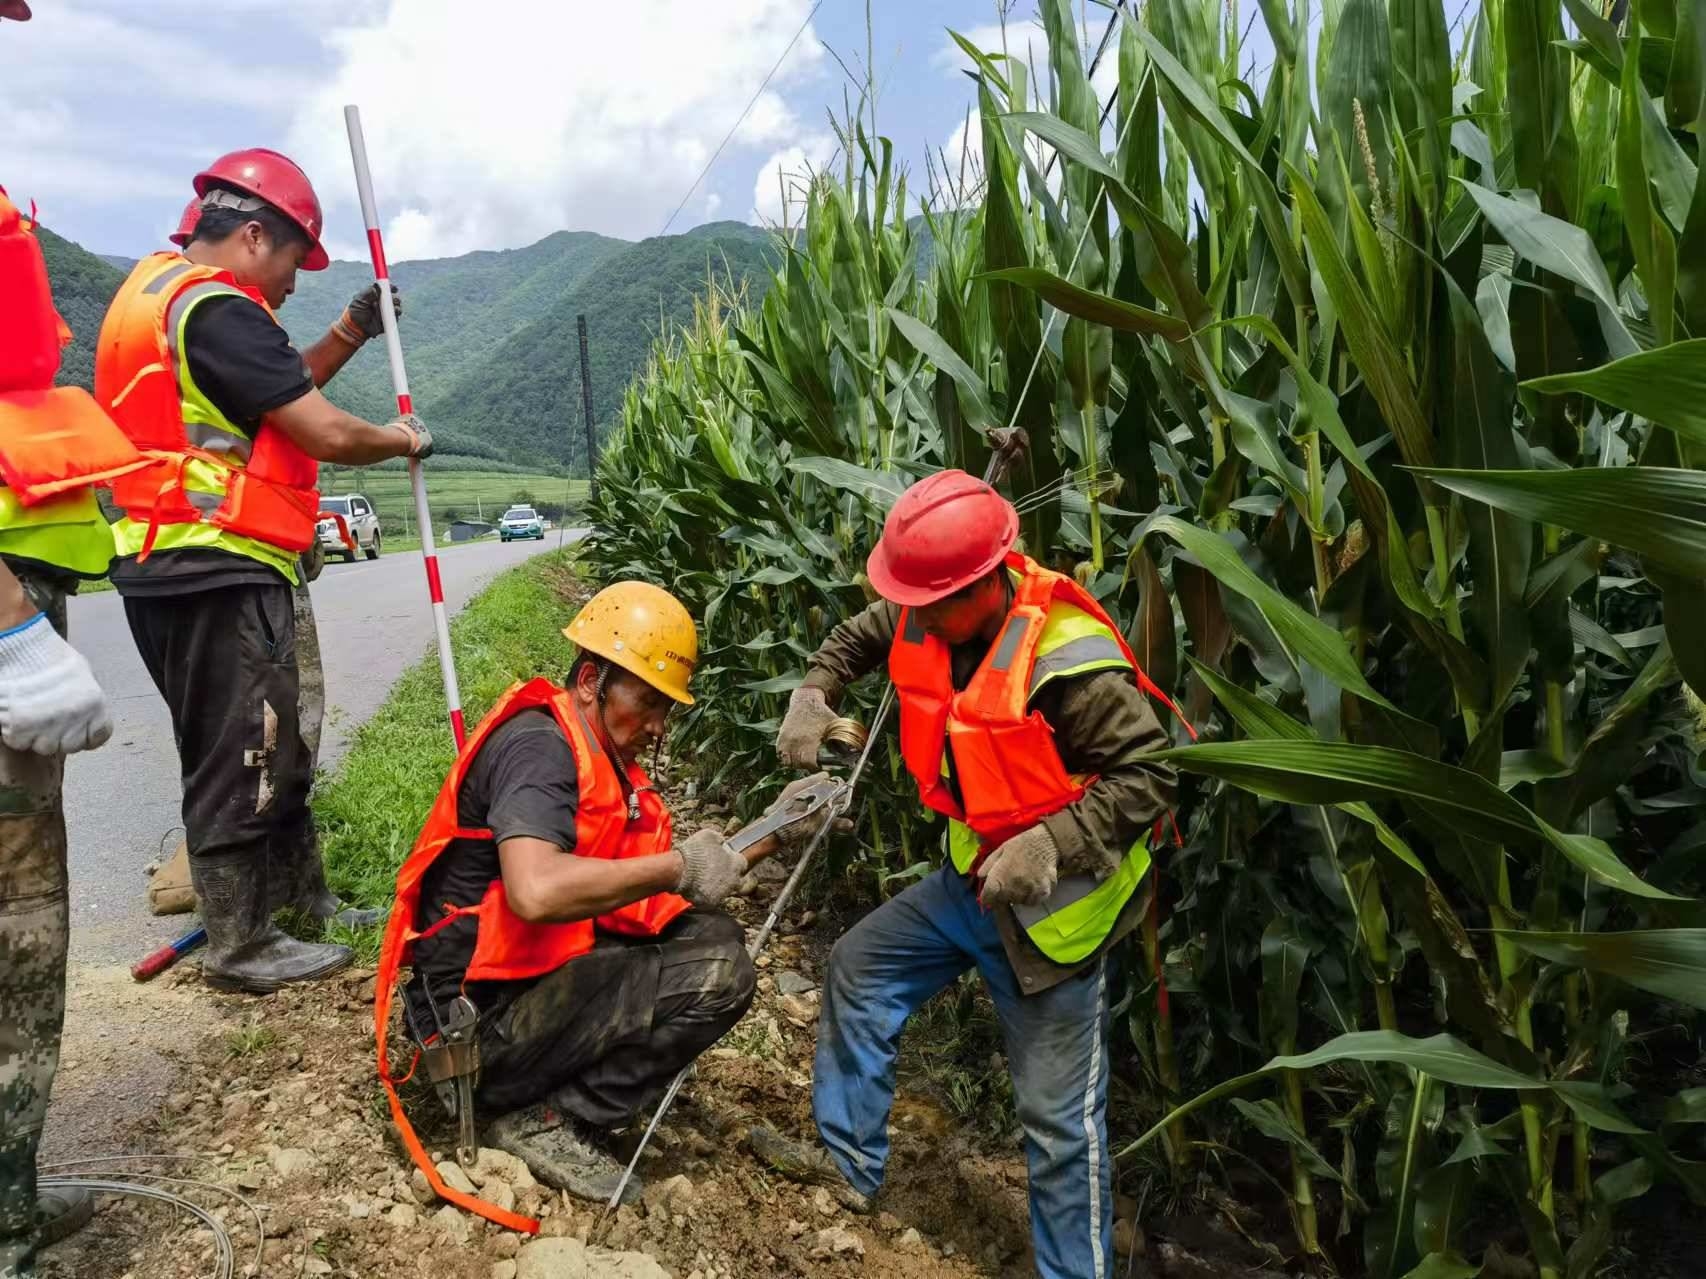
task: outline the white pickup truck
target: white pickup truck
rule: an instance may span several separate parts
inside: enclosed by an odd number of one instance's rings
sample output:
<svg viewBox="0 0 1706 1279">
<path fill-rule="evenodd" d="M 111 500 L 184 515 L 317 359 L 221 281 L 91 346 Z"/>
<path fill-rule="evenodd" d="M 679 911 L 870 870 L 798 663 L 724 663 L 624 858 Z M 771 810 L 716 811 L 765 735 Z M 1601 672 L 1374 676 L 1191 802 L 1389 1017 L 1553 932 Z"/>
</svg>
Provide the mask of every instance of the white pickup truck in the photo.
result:
<svg viewBox="0 0 1706 1279">
<path fill-rule="evenodd" d="M 346 563 L 354 561 L 359 553 L 371 561 L 379 558 L 382 548 L 382 535 L 378 517 L 370 501 L 361 495 L 353 494 L 337 497 L 322 497 L 318 516 L 318 538 L 327 553 L 341 555 Z"/>
</svg>

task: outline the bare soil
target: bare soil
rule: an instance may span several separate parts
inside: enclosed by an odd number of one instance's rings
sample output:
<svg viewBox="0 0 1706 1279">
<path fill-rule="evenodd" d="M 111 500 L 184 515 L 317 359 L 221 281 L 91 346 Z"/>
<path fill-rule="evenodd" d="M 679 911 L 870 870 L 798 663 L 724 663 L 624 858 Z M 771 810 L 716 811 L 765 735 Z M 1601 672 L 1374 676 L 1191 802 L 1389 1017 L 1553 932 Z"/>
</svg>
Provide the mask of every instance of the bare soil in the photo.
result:
<svg viewBox="0 0 1706 1279">
<path fill-rule="evenodd" d="M 232 1235 L 239 1276 L 390 1278 L 430 1272 L 438 1279 L 508 1279 L 579 1274 L 525 1239 L 435 1201 L 394 1135 L 372 1062 L 372 970 L 263 999 L 220 994 L 203 987 L 192 959 L 147 988 L 113 974 L 81 974 L 47 1159 L 118 1153 L 150 1157 L 66 1171 L 176 1176 L 223 1189 L 174 1187 L 217 1214 Z M 706 1057 L 641 1162 L 645 1201 L 618 1211 L 599 1242 L 616 1251 L 587 1253 L 585 1274 L 686 1279 L 866 1274 L 883 1279 L 1030 1274 L 1024 1164 L 1016 1142 L 954 1116 L 914 1061 L 895 1110 L 892 1171 L 875 1216 L 850 1215 L 820 1190 L 791 1183 L 756 1161 L 743 1146 L 744 1130 L 759 1118 L 795 1135 L 810 1134 L 810 1073 L 817 992 L 780 994 L 776 986 L 817 982 L 829 936 L 806 914 L 789 923 L 762 960 L 759 998 L 746 1020 Z M 43 1278 L 192 1279 L 212 1273 L 214 1238 L 176 1208 L 102 1196 L 94 1224 L 43 1256 Z M 1162 1278 L 1255 1273 L 1215 1247 L 1225 1228 L 1198 1218 L 1176 1232 L 1200 1238 L 1147 1240 L 1134 1222 L 1136 1202 L 1120 1197 L 1119 1274 Z M 493 1152 L 474 1173 L 484 1190 L 541 1219 L 542 1240 L 587 1240 L 596 1209 L 536 1184 L 516 1162 Z M 446 1158 L 454 1137 L 429 1093 L 411 1083 L 405 1096 L 429 1150 Z M 760 915 L 758 906 L 736 901 L 737 914 Z M 748 891 L 767 902 L 770 886 L 754 883 Z"/>
</svg>

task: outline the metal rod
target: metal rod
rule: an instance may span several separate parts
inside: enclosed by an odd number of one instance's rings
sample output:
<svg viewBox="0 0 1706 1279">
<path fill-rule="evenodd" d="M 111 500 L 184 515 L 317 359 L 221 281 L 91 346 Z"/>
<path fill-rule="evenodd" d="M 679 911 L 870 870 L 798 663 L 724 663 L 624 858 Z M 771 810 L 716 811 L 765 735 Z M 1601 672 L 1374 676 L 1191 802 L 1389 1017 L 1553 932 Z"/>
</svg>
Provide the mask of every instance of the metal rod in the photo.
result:
<svg viewBox="0 0 1706 1279">
<path fill-rule="evenodd" d="M 399 416 L 410 416 L 413 412 L 398 329 L 391 300 L 391 286 L 358 106 L 347 105 L 344 112 L 358 190 L 379 297 L 380 313 Z M 463 745 L 466 730 L 452 648 L 422 464 L 418 458 L 407 459 L 441 669 L 453 735 L 458 749 Z"/>
<path fill-rule="evenodd" d="M 825 806 L 822 823 L 806 846 L 759 931 L 748 946 L 749 957 L 756 960 L 762 952 L 818 849 L 838 818 L 850 807 L 856 787 L 869 759 L 878 735 L 894 703 L 895 691 L 892 683 L 886 689 L 873 720 L 863 749 L 847 779 L 841 798 Z M 596 1238 L 609 1214 L 618 1207 L 643 1154 L 662 1119 L 692 1071 L 694 1063 L 690 1062 L 679 1071 L 662 1097 L 615 1190 L 595 1223 L 592 1237 Z"/>
<path fill-rule="evenodd" d="M 587 322 L 585 314 L 579 314 L 577 320 L 583 416 L 586 439 L 589 480 L 588 503 L 595 502 L 597 497 L 597 450 L 593 417 L 593 401 L 590 383 Z"/>
</svg>

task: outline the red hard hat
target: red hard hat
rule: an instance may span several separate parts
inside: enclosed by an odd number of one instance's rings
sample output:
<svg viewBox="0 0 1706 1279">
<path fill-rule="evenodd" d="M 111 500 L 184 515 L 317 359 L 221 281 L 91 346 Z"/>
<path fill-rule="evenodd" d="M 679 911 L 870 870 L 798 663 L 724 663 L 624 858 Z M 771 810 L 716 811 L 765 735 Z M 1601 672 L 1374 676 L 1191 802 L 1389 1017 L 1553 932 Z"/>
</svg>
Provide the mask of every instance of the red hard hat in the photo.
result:
<svg viewBox="0 0 1706 1279">
<path fill-rule="evenodd" d="M 329 264 L 329 258 L 320 241 L 324 221 L 320 204 L 305 172 L 286 156 L 266 148 L 251 148 L 230 153 L 221 157 L 194 178 L 194 189 L 199 198 L 215 187 L 247 194 L 262 200 L 301 228 L 309 237 L 312 247 L 303 264 L 303 269 L 314 271 L 325 269 Z"/>
<path fill-rule="evenodd" d="M 30 7 L 26 0 L 0 0 L 0 19 L 7 19 L 20 22 L 29 20 L 32 16 Z"/>
<path fill-rule="evenodd" d="M 867 560 L 867 574 L 873 588 L 885 599 L 906 607 L 931 604 L 979 580 L 998 567 L 1017 540 L 1019 519 L 1015 508 L 988 484 L 960 470 L 947 470 L 917 482 L 902 495 L 886 518 L 883 535 Z"/>
<path fill-rule="evenodd" d="M 177 230 L 168 237 L 169 241 L 181 248 L 187 246 L 200 219 L 202 206 L 200 197 L 191 199 L 184 209 Z"/>
</svg>

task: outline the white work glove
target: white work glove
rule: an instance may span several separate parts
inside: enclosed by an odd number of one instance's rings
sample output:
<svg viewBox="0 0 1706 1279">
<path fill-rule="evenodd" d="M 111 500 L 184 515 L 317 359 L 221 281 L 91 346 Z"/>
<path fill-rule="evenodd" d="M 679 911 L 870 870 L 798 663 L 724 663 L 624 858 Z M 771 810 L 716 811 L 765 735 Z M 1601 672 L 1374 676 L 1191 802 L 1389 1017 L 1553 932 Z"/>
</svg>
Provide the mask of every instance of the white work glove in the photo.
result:
<svg viewBox="0 0 1706 1279">
<path fill-rule="evenodd" d="M 51 756 L 93 749 L 105 743 L 112 734 L 112 722 L 106 699 L 87 661 L 57 634 L 45 615 L 0 635 L 0 738 L 9 748 Z"/>
<path fill-rule="evenodd" d="M 791 693 L 788 709 L 780 726 L 777 741 L 778 755 L 784 766 L 802 770 L 816 770 L 820 748 L 828 731 L 837 719 L 837 715 L 828 705 L 824 692 L 817 687 L 802 685 Z"/>
<path fill-rule="evenodd" d="M 675 891 L 699 908 L 715 907 L 731 895 L 748 869 L 745 857 L 728 846 L 720 830 L 714 827 L 705 827 L 695 832 L 676 848 L 683 861 L 682 875 Z"/>
<path fill-rule="evenodd" d="M 1056 888 L 1058 873 L 1058 849 L 1053 837 L 1041 824 L 1028 828 L 999 846 L 984 861 L 977 872 L 981 882 L 978 901 L 986 907 L 1003 904 L 1040 906 Z"/>
</svg>

